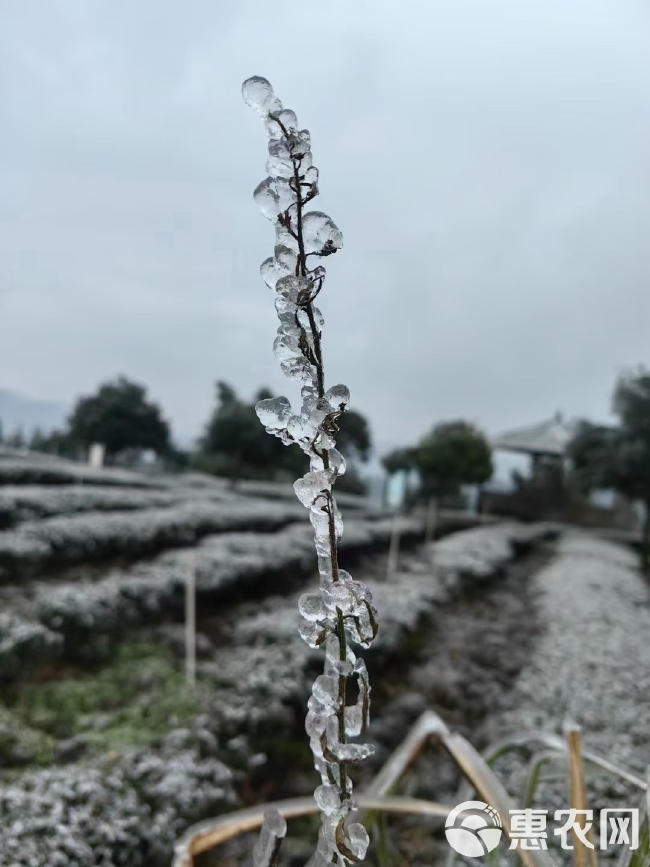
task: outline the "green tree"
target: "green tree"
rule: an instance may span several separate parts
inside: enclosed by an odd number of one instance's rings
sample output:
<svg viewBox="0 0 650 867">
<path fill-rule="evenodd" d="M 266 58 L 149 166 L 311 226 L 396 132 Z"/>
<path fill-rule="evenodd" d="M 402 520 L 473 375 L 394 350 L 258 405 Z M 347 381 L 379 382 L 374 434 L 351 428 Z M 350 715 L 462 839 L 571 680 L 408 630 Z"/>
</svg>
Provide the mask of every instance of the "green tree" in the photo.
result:
<svg viewBox="0 0 650 867">
<path fill-rule="evenodd" d="M 580 489 L 585 492 L 601 488 L 616 488 L 615 468 L 615 457 L 620 437 L 620 431 L 616 428 L 593 424 L 585 419 L 578 423 L 572 439 L 568 446 L 567 453 L 572 465 L 572 476 L 578 483 Z"/>
<path fill-rule="evenodd" d="M 17 427 L 5 440 L 5 444 L 16 449 L 24 449 L 27 443 L 25 435 L 22 427 Z"/>
<path fill-rule="evenodd" d="M 337 437 L 337 447 L 347 460 L 358 461 L 364 463 L 368 461 L 372 450 L 372 439 L 369 425 L 367 419 L 361 414 L 354 410 L 346 410 L 339 422 L 339 433 Z"/>
<path fill-rule="evenodd" d="M 246 404 L 238 398 L 233 388 L 223 381 L 216 383 L 217 405 L 206 427 L 200 446 L 205 468 L 218 474 L 228 476 L 234 481 L 242 477 L 271 478 L 275 469 L 283 461 L 285 448 L 279 440 L 268 435 L 257 418 L 254 407 L 257 400 L 273 397 L 267 389 L 260 390 L 254 403 Z"/>
<path fill-rule="evenodd" d="M 424 493 L 434 497 L 456 494 L 462 484 L 482 484 L 491 477 L 493 470 L 490 446 L 484 434 L 474 426 L 464 421 L 452 421 L 439 424 L 426 436 L 421 440 L 414 452 L 414 463 L 420 474 Z"/>
<path fill-rule="evenodd" d="M 618 379 L 613 396 L 613 409 L 619 420 L 618 427 L 607 427 L 583 421 L 579 425 L 575 436 L 569 445 L 568 454 L 572 461 L 575 473 L 583 489 L 612 488 L 633 500 L 640 500 L 644 505 L 646 514 L 643 531 L 642 556 L 644 568 L 648 568 L 650 549 L 650 373 L 642 368 L 634 372 L 625 374 Z"/>
<path fill-rule="evenodd" d="M 29 441 L 29 447 L 30 451 L 42 452 L 46 451 L 47 441 L 47 437 L 39 427 L 36 427 L 32 432 Z"/>
<path fill-rule="evenodd" d="M 389 475 L 402 471 L 407 472 L 416 467 L 416 448 L 401 448 L 395 449 L 382 457 L 381 462 Z"/>
<path fill-rule="evenodd" d="M 79 399 L 68 422 L 70 438 L 87 447 L 96 441 L 105 444 L 107 458 L 111 458 L 127 449 L 146 450 L 150 449 L 161 455 L 167 453 L 170 447 L 170 433 L 169 426 L 162 416 L 159 406 L 147 400 L 146 388 L 123 377 L 103 384 L 95 395 Z"/>
<path fill-rule="evenodd" d="M 267 435 L 254 410 L 256 402 L 275 396 L 266 388 L 259 389 L 252 403 L 243 402 L 229 384 L 219 380 L 216 385 L 217 403 L 199 442 L 198 466 L 206 471 L 231 478 L 233 482 L 241 478 L 269 479 L 286 478 L 294 479 L 308 471 L 310 463 L 302 450 L 285 446 L 279 439 Z M 355 464 L 368 459 L 371 448 L 371 435 L 367 420 L 360 414 L 354 411 L 345 413 L 341 421 L 337 445 L 348 461 L 348 470 L 341 480 L 352 479 L 347 489 L 362 490 L 363 484 L 355 472 Z"/>
<path fill-rule="evenodd" d="M 343 455 L 346 460 L 346 472 L 337 482 L 339 489 L 350 493 L 361 494 L 367 493 L 367 486 L 360 472 L 360 464 L 368 462 L 372 449 L 372 438 L 369 424 L 366 418 L 360 413 L 354 410 L 347 410 L 338 422 L 339 430 L 337 437 L 337 448 Z"/>
</svg>

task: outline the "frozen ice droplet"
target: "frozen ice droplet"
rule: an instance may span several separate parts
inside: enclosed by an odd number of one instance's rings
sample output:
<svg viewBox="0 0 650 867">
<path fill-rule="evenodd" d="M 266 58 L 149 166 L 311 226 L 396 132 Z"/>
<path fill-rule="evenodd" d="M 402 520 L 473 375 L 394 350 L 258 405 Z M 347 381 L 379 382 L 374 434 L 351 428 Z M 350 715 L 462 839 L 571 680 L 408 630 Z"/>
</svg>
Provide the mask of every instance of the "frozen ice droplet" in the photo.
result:
<svg viewBox="0 0 650 867">
<path fill-rule="evenodd" d="M 363 719 L 363 709 L 359 706 L 355 705 L 346 707 L 345 720 L 345 732 L 348 737 L 355 737 L 361 734 L 364 728 Z"/>
<path fill-rule="evenodd" d="M 280 365 L 283 372 L 290 380 L 297 381 L 307 381 L 312 380 L 314 376 L 311 365 L 307 359 L 303 357 L 296 357 L 282 360 Z"/>
<path fill-rule="evenodd" d="M 308 737 L 318 739 L 325 730 L 334 712 L 333 706 L 323 704 L 312 695 L 308 702 L 308 712 L 305 721 L 305 727 Z"/>
<path fill-rule="evenodd" d="M 301 172 L 304 172 L 311 167 L 311 138 L 309 130 L 303 129 L 288 138 L 288 143 L 291 154 L 294 158 L 301 160 Z M 305 161 L 305 157 L 309 157 L 308 165 Z"/>
<path fill-rule="evenodd" d="M 311 166 L 305 171 L 301 181 L 302 192 L 303 198 L 308 195 L 310 199 L 315 197 L 318 193 L 318 186 L 319 172 L 317 167 Z"/>
<path fill-rule="evenodd" d="M 337 449 L 331 448 L 328 452 L 330 468 L 334 470 L 338 476 L 344 475 L 346 468 L 346 463 L 342 454 Z"/>
<path fill-rule="evenodd" d="M 337 742 L 329 741 L 331 751 L 339 762 L 344 762 L 357 763 L 362 762 L 374 754 L 375 750 L 374 745 L 370 744 L 344 744 Z"/>
<path fill-rule="evenodd" d="M 347 409 L 350 402 L 350 392 L 346 385 L 339 384 L 331 387 L 325 394 L 325 398 L 334 410 L 341 411 Z"/>
<path fill-rule="evenodd" d="M 264 261 L 260 267 L 260 273 L 264 281 L 269 288 L 275 289 L 278 281 L 282 278 L 290 274 L 291 270 L 285 267 L 272 256 Z"/>
<path fill-rule="evenodd" d="M 270 220 L 276 220 L 278 216 L 288 210 L 297 200 L 297 196 L 286 179 L 268 177 L 258 185 L 254 192 L 254 198 L 263 215 Z"/>
<path fill-rule="evenodd" d="M 274 256 L 280 266 L 286 269 L 287 273 L 296 273 L 297 256 L 293 249 L 280 245 L 276 244 L 274 251 Z"/>
<path fill-rule="evenodd" d="M 300 440 L 304 435 L 304 431 L 302 419 L 300 416 L 292 415 L 287 423 L 287 430 L 292 439 L 296 441 Z"/>
<path fill-rule="evenodd" d="M 342 234 L 330 217 L 321 212 L 315 211 L 305 214 L 302 225 L 306 253 L 324 256 L 334 253 L 343 246 Z"/>
<path fill-rule="evenodd" d="M 254 199 L 260 210 L 265 217 L 270 220 L 275 220 L 281 211 L 279 199 L 270 178 L 267 178 L 257 186 L 254 192 Z"/>
<path fill-rule="evenodd" d="M 318 594 L 303 594 L 300 598 L 298 603 L 299 611 L 302 616 L 306 620 L 315 622 L 325 618 L 325 613 L 321 598 Z"/>
<path fill-rule="evenodd" d="M 293 302 L 297 303 L 300 295 L 302 299 L 309 296 L 312 285 L 312 280 L 308 277 L 297 276 L 290 274 L 278 280 L 275 288 L 277 292 Z"/>
<path fill-rule="evenodd" d="M 291 157 L 291 153 L 288 145 L 286 139 L 282 138 L 281 139 L 271 140 L 268 147 L 269 158 L 266 164 L 266 170 L 270 176 L 275 177 L 292 178 L 295 173 L 295 168 Z"/>
<path fill-rule="evenodd" d="M 357 861 L 364 861 L 369 843 L 369 836 L 364 826 L 360 823 L 352 823 L 347 826 L 346 832 L 348 839 L 348 846 L 355 856 Z"/>
<path fill-rule="evenodd" d="M 266 115 L 270 112 L 277 112 L 282 110 L 282 105 L 280 101 L 274 94 L 272 86 L 268 80 L 260 76 L 252 76 L 245 81 L 242 86 L 242 97 L 247 104 L 262 116 Z"/>
<path fill-rule="evenodd" d="M 267 178 L 263 182 L 256 187 L 253 196 L 256 205 L 268 220 L 274 220 L 283 212 L 280 206 L 280 202 L 271 178 Z"/>
<path fill-rule="evenodd" d="M 338 685 L 333 678 L 323 674 L 317 677 L 312 686 L 312 694 L 315 699 L 323 705 L 334 707 L 338 705 L 339 699 Z"/>
<path fill-rule="evenodd" d="M 334 786 L 330 784 L 324 784 L 316 788 L 314 795 L 316 803 L 321 811 L 328 815 L 332 815 L 340 809 L 341 803 L 338 789 Z"/>
<path fill-rule="evenodd" d="M 311 507 L 317 499 L 324 504 L 327 502 L 326 496 L 329 492 L 331 485 L 331 476 L 325 471 L 319 472 L 309 472 L 295 482 L 293 487 L 297 497 L 304 506 Z"/>
<path fill-rule="evenodd" d="M 275 398 L 265 399 L 258 401 L 255 407 L 256 413 L 262 424 L 267 428 L 278 430 L 285 427 L 291 415 L 291 406 L 289 400 L 285 397 L 280 396 Z"/>
<path fill-rule="evenodd" d="M 275 299 L 274 304 L 276 311 L 281 322 L 286 322 L 291 321 L 295 323 L 295 317 L 298 308 L 295 303 L 281 296 L 277 296 Z"/>
<path fill-rule="evenodd" d="M 299 245 L 297 236 L 296 221 L 296 214 L 291 210 L 288 214 L 290 221 L 290 226 L 289 228 L 284 224 L 279 221 L 275 221 L 275 232 L 277 244 L 285 247 L 293 251 L 297 255 L 299 251 Z"/>
<path fill-rule="evenodd" d="M 296 357 L 301 355 L 298 336 L 293 334 L 280 333 L 275 339 L 273 346 L 273 352 L 280 361 L 288 361 L 292 360 Z"/>
<path fill-rule="evenodd" d="M 311 329 L 311 320 L 313 318 L 314 323 L 318 332 L 322 331 L 324 324 L 324 318 L 319 308 L 313 306 L 311 310 L 311 319 L 307 309 L 303 307 L 298 314 L 298 321 L 303 328 L 308 331 Z"/>
<path fill-rule="evenodd" d="M 315 648 L 319 647 L 327 637 L 329 631 L 332 627 L 328 620 L 323 623 L 310 620 L 302 620 L 299 626 L 299 633 L 301 637 L 310 647 Z"/>
</svg>

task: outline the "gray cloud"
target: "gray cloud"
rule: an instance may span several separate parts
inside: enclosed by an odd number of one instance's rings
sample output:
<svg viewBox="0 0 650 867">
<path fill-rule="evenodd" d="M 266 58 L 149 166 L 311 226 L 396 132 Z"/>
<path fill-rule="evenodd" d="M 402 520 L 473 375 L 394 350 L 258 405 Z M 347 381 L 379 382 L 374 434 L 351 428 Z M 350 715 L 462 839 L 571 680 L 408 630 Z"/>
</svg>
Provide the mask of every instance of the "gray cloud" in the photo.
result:
<svg viewBox="0 0 650 867">
<path fill-rule="evenodd" d="M 311 132 L 323 190 L 319 204 L 344 231 L 345 249 L 327 263 L 326 354 L 328 380 L 349 382 L 355 405 L 371 417 L 380 442 L 410 441 L 438 420 L 463 415 L 493 431 L 542 419 L 556 410 L 605 418 L 616 371 L 648 359 L 650 187 L 650 17 L 642 2 L 598 0 L 459 0 L 307 3 L 103 2 L 37 2 L 0 11 L 0 355 L 3 387 L 65 401 L 122 371 L 147 383 L 184 437 L 195 435 L 210 409 L 213 379 L 226 378 L 248 395 L 262 382 L 290 393 L 270 351 L 275 325 L 271 296 L 258 277 L 258 263 L 271 253 L 272 229 L 252 203 L 252 190 L 264 174 L 264 136 L 256 117 L 240 102 L 239 83 L 250 74 L 265 74 Z"/>
</svg>

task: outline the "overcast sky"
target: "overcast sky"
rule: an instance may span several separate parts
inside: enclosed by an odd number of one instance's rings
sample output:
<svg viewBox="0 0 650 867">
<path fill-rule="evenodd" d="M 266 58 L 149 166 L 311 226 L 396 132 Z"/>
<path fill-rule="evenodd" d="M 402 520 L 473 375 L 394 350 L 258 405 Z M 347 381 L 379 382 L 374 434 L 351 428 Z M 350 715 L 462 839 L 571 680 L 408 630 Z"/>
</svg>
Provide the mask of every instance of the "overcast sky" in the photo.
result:
<svg viewBox="0 0 650 867">
<path fill-rule="evenodd" d="M 271 349 L 276 326 L 272 294 L 259 278 L 259 263 L 273 252 L 273 230 L 254 205 L 251 191 L 264 176 L 266 139 L 260 121 L 241 101 L 240 84 L 250 74 L 264 75 L 312 134 L 314 159 L 321 172 L 321 198 L 316 202 L 343 230 L 345 249 L 325 262 L 329 273 L 324 300 L 326 381 L 349 384 L 354 407 L 368 415 L 381 445 L 412 441 L 437 421 L 464 416 L 492 433 L 541 420 L 557 411 L 606 419 L 615 373 L 650 359 L 650 11 L 646 0 L 363 0 L 280 2 L 34 0 L 0 4 L 0 386 L 34 396 L 68 402 L 121 372 L 146 384 L 182 439 L 197 435 L 212 406 L 214 379 L 227 379 L 247 398 L 263 383 L 293 397 L 296 389 L 282 377 Z"/>
</svg>

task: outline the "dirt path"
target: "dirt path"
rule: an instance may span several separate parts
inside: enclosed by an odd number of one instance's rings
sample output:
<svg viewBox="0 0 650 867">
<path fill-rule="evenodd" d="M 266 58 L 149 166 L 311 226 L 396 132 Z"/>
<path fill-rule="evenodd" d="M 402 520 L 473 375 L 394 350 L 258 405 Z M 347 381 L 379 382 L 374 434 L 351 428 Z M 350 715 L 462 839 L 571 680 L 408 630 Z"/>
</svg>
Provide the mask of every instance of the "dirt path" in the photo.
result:
<svg viewBox="0 0 650 867">
<path fill-rule="evenodd" d="M 510 694 L 510 708 L 494 721 L 502 734 L 527 728 L 560 733 L 565 722 L 577 723 L 583 728 L 584 746 L 641 775 L 650 761 L 650 589 L 646 579 L 639 573 L 637 557 L 621 545 L 603 541 L 583 533 L 567 532 L 562 536 L 555 559 L 534 577 L 534 586 L 538 600 L 539 617 L 544 627 L 529 663 L 521 671 Z"/>
<path fill-rule="evenodd" d="M 430 628 L 413 647 L 411 666 L 393 671 L 382 697 L 388 699 L 375 726 L 381 746 L 391 744 L 425 705 L 434 708 L 452 726 L 465 734 L 480 749 L 500 738 L 531 729 L 560 735 L 566 722 L 582 726 L 584 747 L 643 777 L 650 760 L 650 590 L 633 553 L 621 545 L 602 541 L 588 534 L 566 530 L 553 550 L 542 551 L 508 567 L 505 574 L 437 609 Z M 427 822 L 390 820 L 391 863 L 413 867 L 442 863 L 449 852 L 438 828 Z M 427 750 L 403 782 L 403 790 L 413 795 L 455 803 L 459 778 L 453 767 L 438 752 Z M 591 807 L 597 812 L 600 808 L 637 806 L 641 794 L 629 785 L 587 767 L 587 782 Z M 568 807 L 568 787 L 565 763 L 560 759 L 543 774 L 533 805 L 553 811 Z M 506 756 L 494 766 L 517 803 L 522 802 L 531 751 Z M 560 863 L 567 854 L 559 851 L 553 853 Z"/>
</svg>

